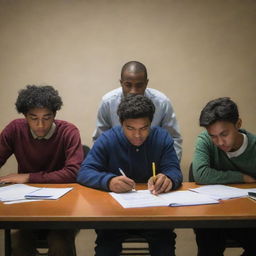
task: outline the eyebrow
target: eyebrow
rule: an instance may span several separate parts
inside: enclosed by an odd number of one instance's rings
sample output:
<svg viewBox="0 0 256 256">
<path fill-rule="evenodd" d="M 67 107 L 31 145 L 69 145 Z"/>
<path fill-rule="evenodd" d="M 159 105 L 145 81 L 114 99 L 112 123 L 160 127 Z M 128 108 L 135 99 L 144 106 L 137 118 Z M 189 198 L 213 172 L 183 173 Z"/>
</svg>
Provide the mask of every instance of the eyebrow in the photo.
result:
<svg viewBox="0 0 256 256">
<path fill-rule="evenodd" d="M 221 131 L 218 135 L 217 133 L 217 135 L 209 133 L 208 132 L 209 136 L 215 136 L 220 135 L 228 131 L 226 130 Z"/>
<path fill-rule="evenodd" d="M 141 129 L 149 127 L 151 125 L 146 125 L 144 126 L 137 129 L 140 129 Z M 131 128 L 136 129 L 135 127 L 128 125 L 125 126 Z"/>
<path fill-rule="evenodd" d="M 46 116 L 52 116 L 54 114 L 51 113 L 46 114 L 42 115 L 45 117 Z M 28 113 L 28 115 L 33 116 L 37 116 L 37 115 L 32 113 Z"/>
</svg>

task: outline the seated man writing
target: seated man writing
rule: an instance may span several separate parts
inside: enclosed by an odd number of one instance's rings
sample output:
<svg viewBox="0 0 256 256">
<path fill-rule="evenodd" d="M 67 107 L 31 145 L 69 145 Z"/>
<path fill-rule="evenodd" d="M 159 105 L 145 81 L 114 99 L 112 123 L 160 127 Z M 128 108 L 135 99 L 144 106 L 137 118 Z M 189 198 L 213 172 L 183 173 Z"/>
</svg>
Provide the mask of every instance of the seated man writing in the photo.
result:
<svg viewBox="0 0 256 256">
<path fill-rule="evenodd" d="M 200 184 L 218 184 L 241 183 L 251 183 L 256 182 L 256 136 L 253 134 L 241 128 L 242 122 L 239 116 L 237 105 L 229 98 L 223 97 L 211 101 L 202 109 L 199 122 L 201 126 L 207 129 L 198 136 L 192 165 L 193 169 L 193 175 L 196 182 Z M 241 243 L 244 249 L 243 256 L 251 256 L 256 255 L 256 245 L 254 235 L 256 231 L 255 228 L 249 229 L 236 228 L 234 229 L 195 229 L 197 245 L 198 245 L 198 256 L 223 256 L 225 248 L 225 242 L 228 237 Z"/>
<path fill-rule="evenodd" d="M 86 186 L 107 191 L 111 191 L 120 193 L 132 190 L 135 186 L 136 182 L 143 183 L 148 183 L 148 189 L 154 194 L 164 193 L 177 188 L 181 185 L 182 179 L 179 163 L 174 147 L 174 143 L 172 138 L 167 131 L 159 127 L 150 128 L 155 109 L 154 105 L 150 99 L 142 95 L 130 95 L 122 99 L 117 111 L 120 120 L 121 126 L 116 126 L 105 132 L 98 138 L 82 165 L 78 175 L 78 182 Z M 119 255 L 122 248 L 121 242 L 132 233 L 146 238 L 149 244 L 149 249 L 152 256 L 171 256 L 175 255 L 175 233 L 171 229 L 161 230 L 150 230 L 96 230 L 97 235 L 95 251 L 97 256 L 115 256 Z M 156 163 L 157 174 L 155 178 L 152 177 L 152 162 Z M 119 169 L 123 170 L 126 176 L 120 174 Z"/>
<path fill-rule="evenodd" d="M 0 177 L 0 183 L 69 183 L 76 182 L 76 178 L 78 170 L 83 159 L 83 153 L 79 131 L 74 125 L 65 121 L 55 120 L 56 112 L 62 107 L 62 101 L 56 90 L 50 86 L 39 86 L 31 85 L 20 91 L 16 103 L 16 108 L 18 112 L 23 114 L 25 118 L 17 119 L 9 123 L 0 134 L 0 167 L 4 165 L 8 158 L 14 153 L 18 164 L 18 173 L 15 173 Z M 26 256 L 36 255 L 35 241 L 36 237 L 42 234 L 46 235 L 49 247 L 49 255 L 64 256 L 70 256 L 74 255 L 74 242 L 76 230 L 18 230 L 12 234 L 12 247 L 13 255 Z"/>
</svg>

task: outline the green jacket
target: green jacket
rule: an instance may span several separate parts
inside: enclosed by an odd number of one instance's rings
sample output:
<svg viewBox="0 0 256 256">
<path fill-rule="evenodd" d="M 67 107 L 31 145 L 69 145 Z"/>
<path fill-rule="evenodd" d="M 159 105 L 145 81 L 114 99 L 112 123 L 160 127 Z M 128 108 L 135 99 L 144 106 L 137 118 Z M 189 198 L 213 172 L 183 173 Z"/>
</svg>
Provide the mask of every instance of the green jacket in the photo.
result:
<svg viewBox="0 0 256 256">
<path fill-rule="evenodd" d="M 237 157 L 229 158 L 226 153 L 214 145 L 207 131 L 203 131 L 198 137 L 196 143 L 192 166 L 194 178 L 197 183 L 202 184 L 218 184 L 239 183 L 243 183 L 243 174 L 247 174 L 256 178 L 256 136 L 244 130 L 239 131 L 246 134 L 248 138 L 248 145 L 246 149 L 242 154 Z"/>
</svg>

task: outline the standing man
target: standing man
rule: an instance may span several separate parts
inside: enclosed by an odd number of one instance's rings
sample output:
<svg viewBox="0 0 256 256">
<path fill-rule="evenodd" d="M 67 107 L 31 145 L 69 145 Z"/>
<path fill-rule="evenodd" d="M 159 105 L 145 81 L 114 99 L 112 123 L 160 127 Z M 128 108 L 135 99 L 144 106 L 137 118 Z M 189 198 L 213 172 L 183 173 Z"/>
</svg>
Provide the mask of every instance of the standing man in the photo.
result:
<svg viewBox="0 0 256 256">
<path fill-rule="evenodd" d="M 123 66 L 121 72 L 121 77 L 120 81 L 121 87 L 111 91 L 104 95 L 98 111 L 97 117 L 96 128 L 93 137 L 94 141 L 99 137 L 101 133 L 117 125 L 120 125 L 119 119 L 117 114 L 117 110 L 120 103 L 121 99 L 129 94 L 138 94 L 143 95 L 151 99 L 155 107 L 155 113 L 152 122 L 151 126 L 159 126 L 167 130 L 169 134 L 173 137 L 174 141 L 174 147 L 177 154 L 179 160 L 181 159 L 182 151 L 181 145 L 182 143 L 182 139 L 180 133 L 179 128 L 173 108 L 169 98 L 161 92 L 155 89 L 147 88 L 148 81 L 147 74 L 147 70 L 145 66 L 141 63 L 136 61 L 130 61 Z"/>
<path fill-rule="evenodd" d="M 16 108 L 18 112 L 23 114 L 25 118 L 17 119 L 9 123 L 0 134 L 0 167 L 4 165 L 8 158 L 14 153 L 18 164 L 18 173 L 15 173 L 0 177 L 0 183 L 69 183 L 76 182 L 76 178 L 78 170 L 83 159 L 83 153 L 79 131 L 73 124 L 59 120 L 55 120 L 56 112 L 62 107 L 62 101 L 56 90 L 50 86 L 42 86 L 28 85 L 26 88 L 20 91 L 16 102 Z M 70 256 L 74 255 L 75 241 L 75 235 L 76 231 L 72 230 L 18 230 L 12 233 L 12 241 L 13 255 L 26 256 L 32 256 L 36 255 L 35 240 L 41 233 L 46 234 L 49 246 L 49 255 L 64 256 Z"/>
<path fill-rule="evenodd" d="M 147 182 L 149 190 L 155 195 L 179 188 L 182 181 L 182 176 L 177 156 L 173 146 L 173 140 L 167 131 L 159 127 L 150 128 L 153 118 L 155 109 L 154 105 L 150 99 L 142 95 L 130 95 L 123 98 L 118 108 L 118 115 L 120 119 L 121 126 L 117 126 L 103 133 L 95 142 L 85 161 L 82 163 L 80 171 L 78 175 L 78 182 L 86 186 L 102 190 L 120 193 L 132 190 L 135 186 L 136 182 L 143 183 Z M 137 234 L 143 237 L 148 241 L 150 252 L 152 256 L 175 256 L 175 242 L 176 234 L 170 229 L 165 230 L 96 230 L 97 235 L 95 251 L 97 256 L 118 256 L 122 248 L 122 241 L 131 234 Z M 156 180 L 152 176 L 152 162 L 155 162 L 157 171 Z M 120 167 L 127 176 L 120 175 Z"/>
<path fill-rule="evenodd" d="M 251 183 L 256 182 L 256 136 L 245 130 L 241 129 L 242 121 L 239 117 L 237 105 L 229 98 L 226 97 L 213 100 L 208 103 L 201 112 L 199 121 L 201 126 L 207 129 L 198 136 L 192 165 L 193 169 L 193 175 L 196 182 L 200 184 L 218 184 L 241 183 Z M 254 237 L 256 232 L 255 228 L 249 229 L 235 228 L 233 229 L 195 229 L 197 245 L 198 245 L 198 256 L 222 256 L 225 249 L 225 242 L 227 238 L 240 242 L 245 250 L 242 256 L 251 256 L 256 255 L 256 245 Z"/>
</svg>

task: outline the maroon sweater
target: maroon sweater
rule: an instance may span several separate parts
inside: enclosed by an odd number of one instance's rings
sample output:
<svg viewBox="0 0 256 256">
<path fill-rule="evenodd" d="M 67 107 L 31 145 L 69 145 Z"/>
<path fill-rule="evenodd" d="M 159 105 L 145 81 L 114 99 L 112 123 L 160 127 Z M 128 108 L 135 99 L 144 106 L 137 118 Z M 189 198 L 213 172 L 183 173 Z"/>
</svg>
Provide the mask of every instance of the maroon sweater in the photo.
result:
<svg viewBox="0 0 256 256">
<path fill-rule="evenodd" d="M 51 138 L 47 140 L 45 139 L 37 140 L 39 139 L 34 139 L 27 123 L 26 119 L 16 119 L 7 125 L 0 135 L 0 167 L 3 166 L 7 159 L 14 153 L 18 163 L 18 173 L 30 173 L 29 182 L 32 183 L 69 183 L 76 182 L 76 176 L 83 158 L 83 153 L 79 131 L 73 124 L 59 120 L 55 120 L 56 128 L 54 133 Z"/>
</svg>

